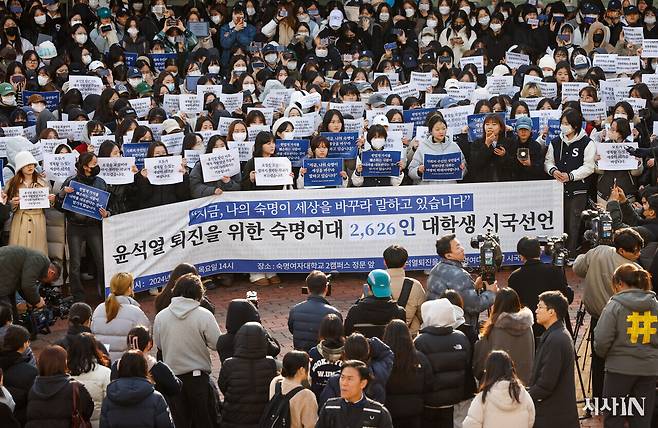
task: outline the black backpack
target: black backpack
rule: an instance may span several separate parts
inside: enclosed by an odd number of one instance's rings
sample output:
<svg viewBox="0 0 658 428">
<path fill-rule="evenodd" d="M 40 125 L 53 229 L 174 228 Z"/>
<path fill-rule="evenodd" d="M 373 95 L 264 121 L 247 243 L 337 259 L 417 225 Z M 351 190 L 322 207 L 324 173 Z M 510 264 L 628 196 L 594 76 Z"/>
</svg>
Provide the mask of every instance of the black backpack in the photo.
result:
<svg viewBox="0 0 658 428">
<path fill-rule="evenodd" d="M 275 385 L 275 394 L 269 402 L 259 423 L 259 428 L 290 428 L 291 424 L 290 415 L 290 401 L 296 394 L 305 388 L 301 386 L 295 388 L 286 394 L 282 394 L 282 381 L 278 381 Z"/>
</svg>

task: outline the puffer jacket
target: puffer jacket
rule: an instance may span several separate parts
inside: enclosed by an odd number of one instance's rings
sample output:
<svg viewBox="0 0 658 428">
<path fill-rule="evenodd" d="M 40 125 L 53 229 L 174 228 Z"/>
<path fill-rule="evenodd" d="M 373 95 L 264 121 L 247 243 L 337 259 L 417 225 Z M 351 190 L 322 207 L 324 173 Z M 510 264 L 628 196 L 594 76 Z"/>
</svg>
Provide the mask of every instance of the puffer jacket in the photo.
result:
<svg viewBox="0 0 658 428">
<path fill-rule="evenodd" d="M 334 374 L 339 372 L 342 366 L 343 362 L 342 358 L 343 354 L 344 346 L 338 343 L 330 343 L 325 339 L 309 351 L 310 363 L 310 367 L 311 389 L 315 394 L 318 400 L 328 381 Z"/>
<path fill-rule="evenodd" d="M 290 309 L 288 321 L 288 329 L 293 335 L 293 345 L 296 350 L 302 350 L 307 352 L 316 345 L 318 344 L 318 334 L 320 325 L 325 316 L 329 314 L 334 314 L 343 319 L 340 311 L 334 307 L 322 296 L 309 295 L 306 301 L 297 304 Z"/>
<path fill-rule="evenodd" d="M 103 179 L 96 176 L 92 177 L 88 177 L 78 174 L 67 178 L 62 185 L 62 190 L 56 195 L 57 197 L 56 207 L 61 207 L 66 196 L 64 188 L 70 186 L 71 180 L 103 191 L 107 191 L 107 185 Z M 94 226 L 101 227 L 101 221 L 69 210 L 65 210 L 66 219 L 68 223 L 83 226 Z"/>
<path fill-rule="evenodd" d="M 101 427 L 114 428 L 173 428 L 174 424 L 167 404 L 164 398 L 147 379 L 136 377 L 118 378 L 107 386 L 107 397 L 103 400 L 101 416 Z"/>
<path fill-rule="evenodd" d="M 226 323 L 227 333 L 221 335 L 217 342 L 217 348 L 221 363 L 235 354 L 235 338 L 237 333 L 242 326 L 248 322 L 261 322 L 258 310 L 252 303 L 245 299 L 235 299 L 230 302 L 227 310 Z M 265 331 L 267 339 L 267 356 L 276 357 L 280 351 L 280 346 L 278 342 Z"/>
<path fill-rule="evenodd" d="M 13 351 L 0 351 L 0 367 L 3 371 L 3 384 L 9 391 L 15 403 L 14 414 L 19 421 L 23 424 L 25 422 L 28 394 L 38 374 L 38 370 L 34 365 L 30 364 L 30 357 L 21 354 Z"/>
<path fill-rule="evenodd" d="M 257 428 L 262 414 L 269 401 L 269 387 L 272 380 L 277 374 L 277 368 L 276 361 L 271 357 L 267 356 L 267 339 L 265 329 L 258 322 L 248 322 L 242 326 L 236 335 L 234 356 L 224 361 L 219 376 L 218 385 L 225 398 L 222 413 L 222 428 Z"/>
<path fill-rule="evenodd" d="M 398 371 L 394 368 L 386 386 L 386 407 L 389 411 L 394 419 L 418 418 L 423 414 L 425 393 L 431 390 L 432 386 L 431 384 L 433 377 L 432 367 L 426 356 L 418 350 L 414 350 L 417 359 L 417 363 L 413 371 L 409 372 Z"/>
<path fill-rule="evenodd" d="M 38 280 L 46 275 L 50 264 L 48 257 L 42 253 L 25 247 L 15 246 L 5 246 L 0 248 L 0 292 L 0 296 L 9 296 L 19 291 L 28 303 L 35 304 L 39 302 L 40 298 L 37 285 Z"/>
<path fill-rule="evenodd" d="M 524 385 L 528 385 L 532 371 L 535 350 L 532 326 L 534 321 L 532 312 L 527 308 L 523 308 L 517 313 L 501 313 L 487 337 L 483 337 L 476 343 L 473 362 L 474 373 L 477 378 L 482 379 L 486 360 L 490 352 L 494 350 L 505 350 L 514 362 L 517 374 Z"/>
<path fill-rule="evenodd" d="M 73 382 L 79 383 L 79 399 L 77 404 L 78 410 L 83 419 L 89 421 L 94 409 L 94 404 L 88 392 L 84 386 L 67 375 L 55 375 L 51 376 L 38 376 L 28 396 L 27 415 L 27 422 L 24 428 L 70 428 L 71 424 L 73 403 Z"/>
<path fill-rule="evenodd" d="M 99 342 L 105 345 L 109 345 L 109 353 L 112 361 L 118 359 L 128 348 L 126 338 L 130 330 L 136 326 L 141 325 L 149 327 L 150 323 L 148 318 L 140 308 L 138 303 L 132 298 L 128 296 L 116 296 L 116 298 L 121 305 L 116 317 L 108 323 L 106 316 L 105 302 L 96 307 L 92 316 L 91 330 Z"/>
<path fill-rule="evenodd" d="M 52 258 L 61 261 L 65 259 L 66 249 L 66 239 L 65 216 L 64 214 L 56 210 L 50 209 L 45 210 L 48 247 L 48 255 Z"/>
<path fill-rule="evenodd" d="M 535 408 L 532 399 L 526 390 L 522 387 L 520 388 L 519 401 L 514 400 L 509 393 L 509 388 L 510 382 L 505 379 L 494 384 L 489 391 L 484 402 L 482 400 L 483 394 L 479 393 L 472 402 L 466 418 L 463 423 L 463 428 L 532 428 L 534 423 L 535 415 Z"/>
<path fill-rule="evenodd" d="M 106 391 L 107 387 L 110 383 L 110 369 L 97 363 L 91 371 L 76 376 L 72 376 L 72 378 L 84 385 L 91 397 L 94 403 L 94 411 L 91 418 L 92 427 L 97 428 L 99 424 L 101 409 L 101 405 L 106 395 Z"/>
<path fill-rule="evenodd" d="M 652 324 L 655 332 L 655 323 L 658 316 L 658 303 L 654 292 L 637 289 L 627 289 L 614 294 L 605 307 L 594 330 L 594 350 L 601 358 L 605 358 L 605 368 L 607 372 L 636 376 L 658 376 L 658 369 L 655 363 L 658 359 L 658 335 L 650 332 L 643 334 Z"/>
<path fill-rule="evenodd" d="M 349 335 L 355 331 L 355 327 L 359 324 L 370 324 L 381 327 L 376 337 L 381 337 L 380 332 L 383 336 L 384 327 L 393 319 L 399 319 L 406 322 L 406 313 L 404 308 L 398 305 L 396 301 L 391 298 L 378 298 L 372 295 L 360 299 L 349 309 L 344 322 L 344 329 L 345 335 Z"/>
<path fill-rule="evenodd" d="M 241 172 L 231 177 L 230 181 L 226 183 L 221 180 L 207 182 L 204 180 L 201 162 L 198 162 L 192 169 L 189 176 L 191 197 L 194 198 L 198 198 L 210 196 L 213 196 L 216 189 L 218 188 L 224 191 L 239 191 L 241 188 Z"/>
</svg>

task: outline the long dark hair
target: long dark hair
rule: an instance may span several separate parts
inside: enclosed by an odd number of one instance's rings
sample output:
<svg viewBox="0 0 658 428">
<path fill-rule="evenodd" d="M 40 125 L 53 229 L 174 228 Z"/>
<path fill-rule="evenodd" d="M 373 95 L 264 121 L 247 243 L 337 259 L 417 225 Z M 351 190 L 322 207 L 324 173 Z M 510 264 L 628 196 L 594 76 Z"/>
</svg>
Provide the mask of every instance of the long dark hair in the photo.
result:
<svg viewBox="0 0 658 428">
<path fill-rule="evenodd" d="M 198 275 L 198 272 L 194 265 L 187 263 L 181 263 L 174 268 L 166 285 L 160 294 L 156 297 L 155 302 L 156 313 L 161 311 L 169 305 L 171 301 L 173 288 L 177 280 L 184 275 L 190 273 Z"/>
<path fill-rule="evenodd" d="M 483 328 L 482 334 L 485 338 L 490 334 L 496 322 L 502 313 L 515 313 L 520 311 L 521 305 L 518 295 L 514 289 L 505 287 L 500 289 L 496 295 L 491 315 L 487 320 Z"/>
<path fill-rule="evenodd" d="M 71 375 L 76 376 L 95 370 L 96 364 L 100 364 L 105 366 L 109 365 L 109 360 L 100 350 L 97 342 L 93 335 L 85 332 L 72 338 L 68 350 L 68 367 Z"/>
<path fill-rule="evenodd" d="M 489 355 L 485 363 L 485 374 L 480 389 L 482 393 L 482 402 L 485 403 L 487 394 L 497 382 L 506 380 L 510 382 L 508 391 L 511 398 L 520 404 L 520 397 L 521 383 L 516 374 L 514 364 L 512 359 L 505 351 L 499 350 L 494 350 Z"/>
<path fill-rule="evenodd" d="M 419 363 L 408 326 L 403 320 L 393 320 L 388 323 L 385 329 L 383 336 L 383 342 L 389 346 L 395 355 L 393 368 L 391 376 L 395 376 L 406 377 L 417 367 Z"/>
</svg>

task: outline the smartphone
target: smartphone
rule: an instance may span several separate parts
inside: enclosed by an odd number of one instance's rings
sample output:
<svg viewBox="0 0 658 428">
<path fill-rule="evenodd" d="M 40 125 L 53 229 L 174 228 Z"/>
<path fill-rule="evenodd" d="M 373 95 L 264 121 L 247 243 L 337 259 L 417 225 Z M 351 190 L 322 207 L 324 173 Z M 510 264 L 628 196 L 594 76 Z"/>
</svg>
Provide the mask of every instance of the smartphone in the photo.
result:
<svg viewBox="0 0 658 428">
<path fill-rule="evenodd" d="M 534 26 L 538 26 L 539 24 L 539 19 L 528 19 L 527 22 L 529 25 Z"/>
<path fill-rule="evenodd" d="M 21 75 L 15 75 L 10 78 L 11 83 L 17 84 L 21 83 L 25 81 L 25 76 Z"/>
<path fill-rule="evenodd" d="M 542 14 L 538 16 L 538 20 L 541 22 L 545 22 L 548 21 L 548 17 L 549 16 Z"/>
<path fill-rule="evenodd" d="M 559 39 L 566 42 L 570 40 L 571 38 L 572 37 L 568 34 L 558 34 L 558 39 Z"/>
<path fill-rule="evenodd" d="M 103 78 L 108 76 L 109 74 L 109 70 L 105 69 L 98 69 L 97 72 L 98 76 Z"/>
<path fill-rule="evenodd" d="M 284 18 L 288 16 L 288 13 L 286 9 L 281 9 L 279 12 L 279 16 Z"/>
<path fill-rule="evenodd" d="M 177 20 L 174 18 L 168 18 L 167 21 L 167 25 L 171 27 L 177 25 Z"/>
<path fill-rule="evenodd" d="M 554 15 L 553 18 L 553 20 L 557 23 L 563 22 L 565 18 L 563 15 Z"/>
<path fill-rule="evenodd" d="M 439 63 L 450 63 L 451 61 L 451 57 L 447 56 L 440 56 L 439 59 Z"/>
<path fill-rule="evenodd" d="M 101 32 L 108 32 L 112 30 L 112 28 L 110 24 L 105 24 L 107 25 L 102 25 L 100 28 Z"/>
<path fill-rule="evenodd" d="M 523 161 L 530 160 L 530 157 L 528 148 L 518 148 L 517 151 L 517 159 Z"/>
<path fill-rule="evenodd" d="M 390 42 L 392 43 L 388 43 L 384 44 L 384 49 L 387 50 L 393 50 L 397 49 L 397 43 L 395 42 Z"/>
</svg>

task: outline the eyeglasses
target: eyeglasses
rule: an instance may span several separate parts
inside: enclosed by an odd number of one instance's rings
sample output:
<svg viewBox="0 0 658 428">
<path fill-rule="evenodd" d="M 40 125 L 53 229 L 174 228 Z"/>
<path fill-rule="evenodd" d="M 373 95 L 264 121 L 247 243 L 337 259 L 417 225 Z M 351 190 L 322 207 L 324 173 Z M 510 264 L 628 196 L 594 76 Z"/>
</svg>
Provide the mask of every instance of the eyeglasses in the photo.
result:
<svg viewBox="0 0 658 428">
<path fill-rule="evenodd" d="M 540 304 L 537 305 L 537 309 L 548 310 L 548 307 L 545 305 L 540 303 Z"/>
</svg>

